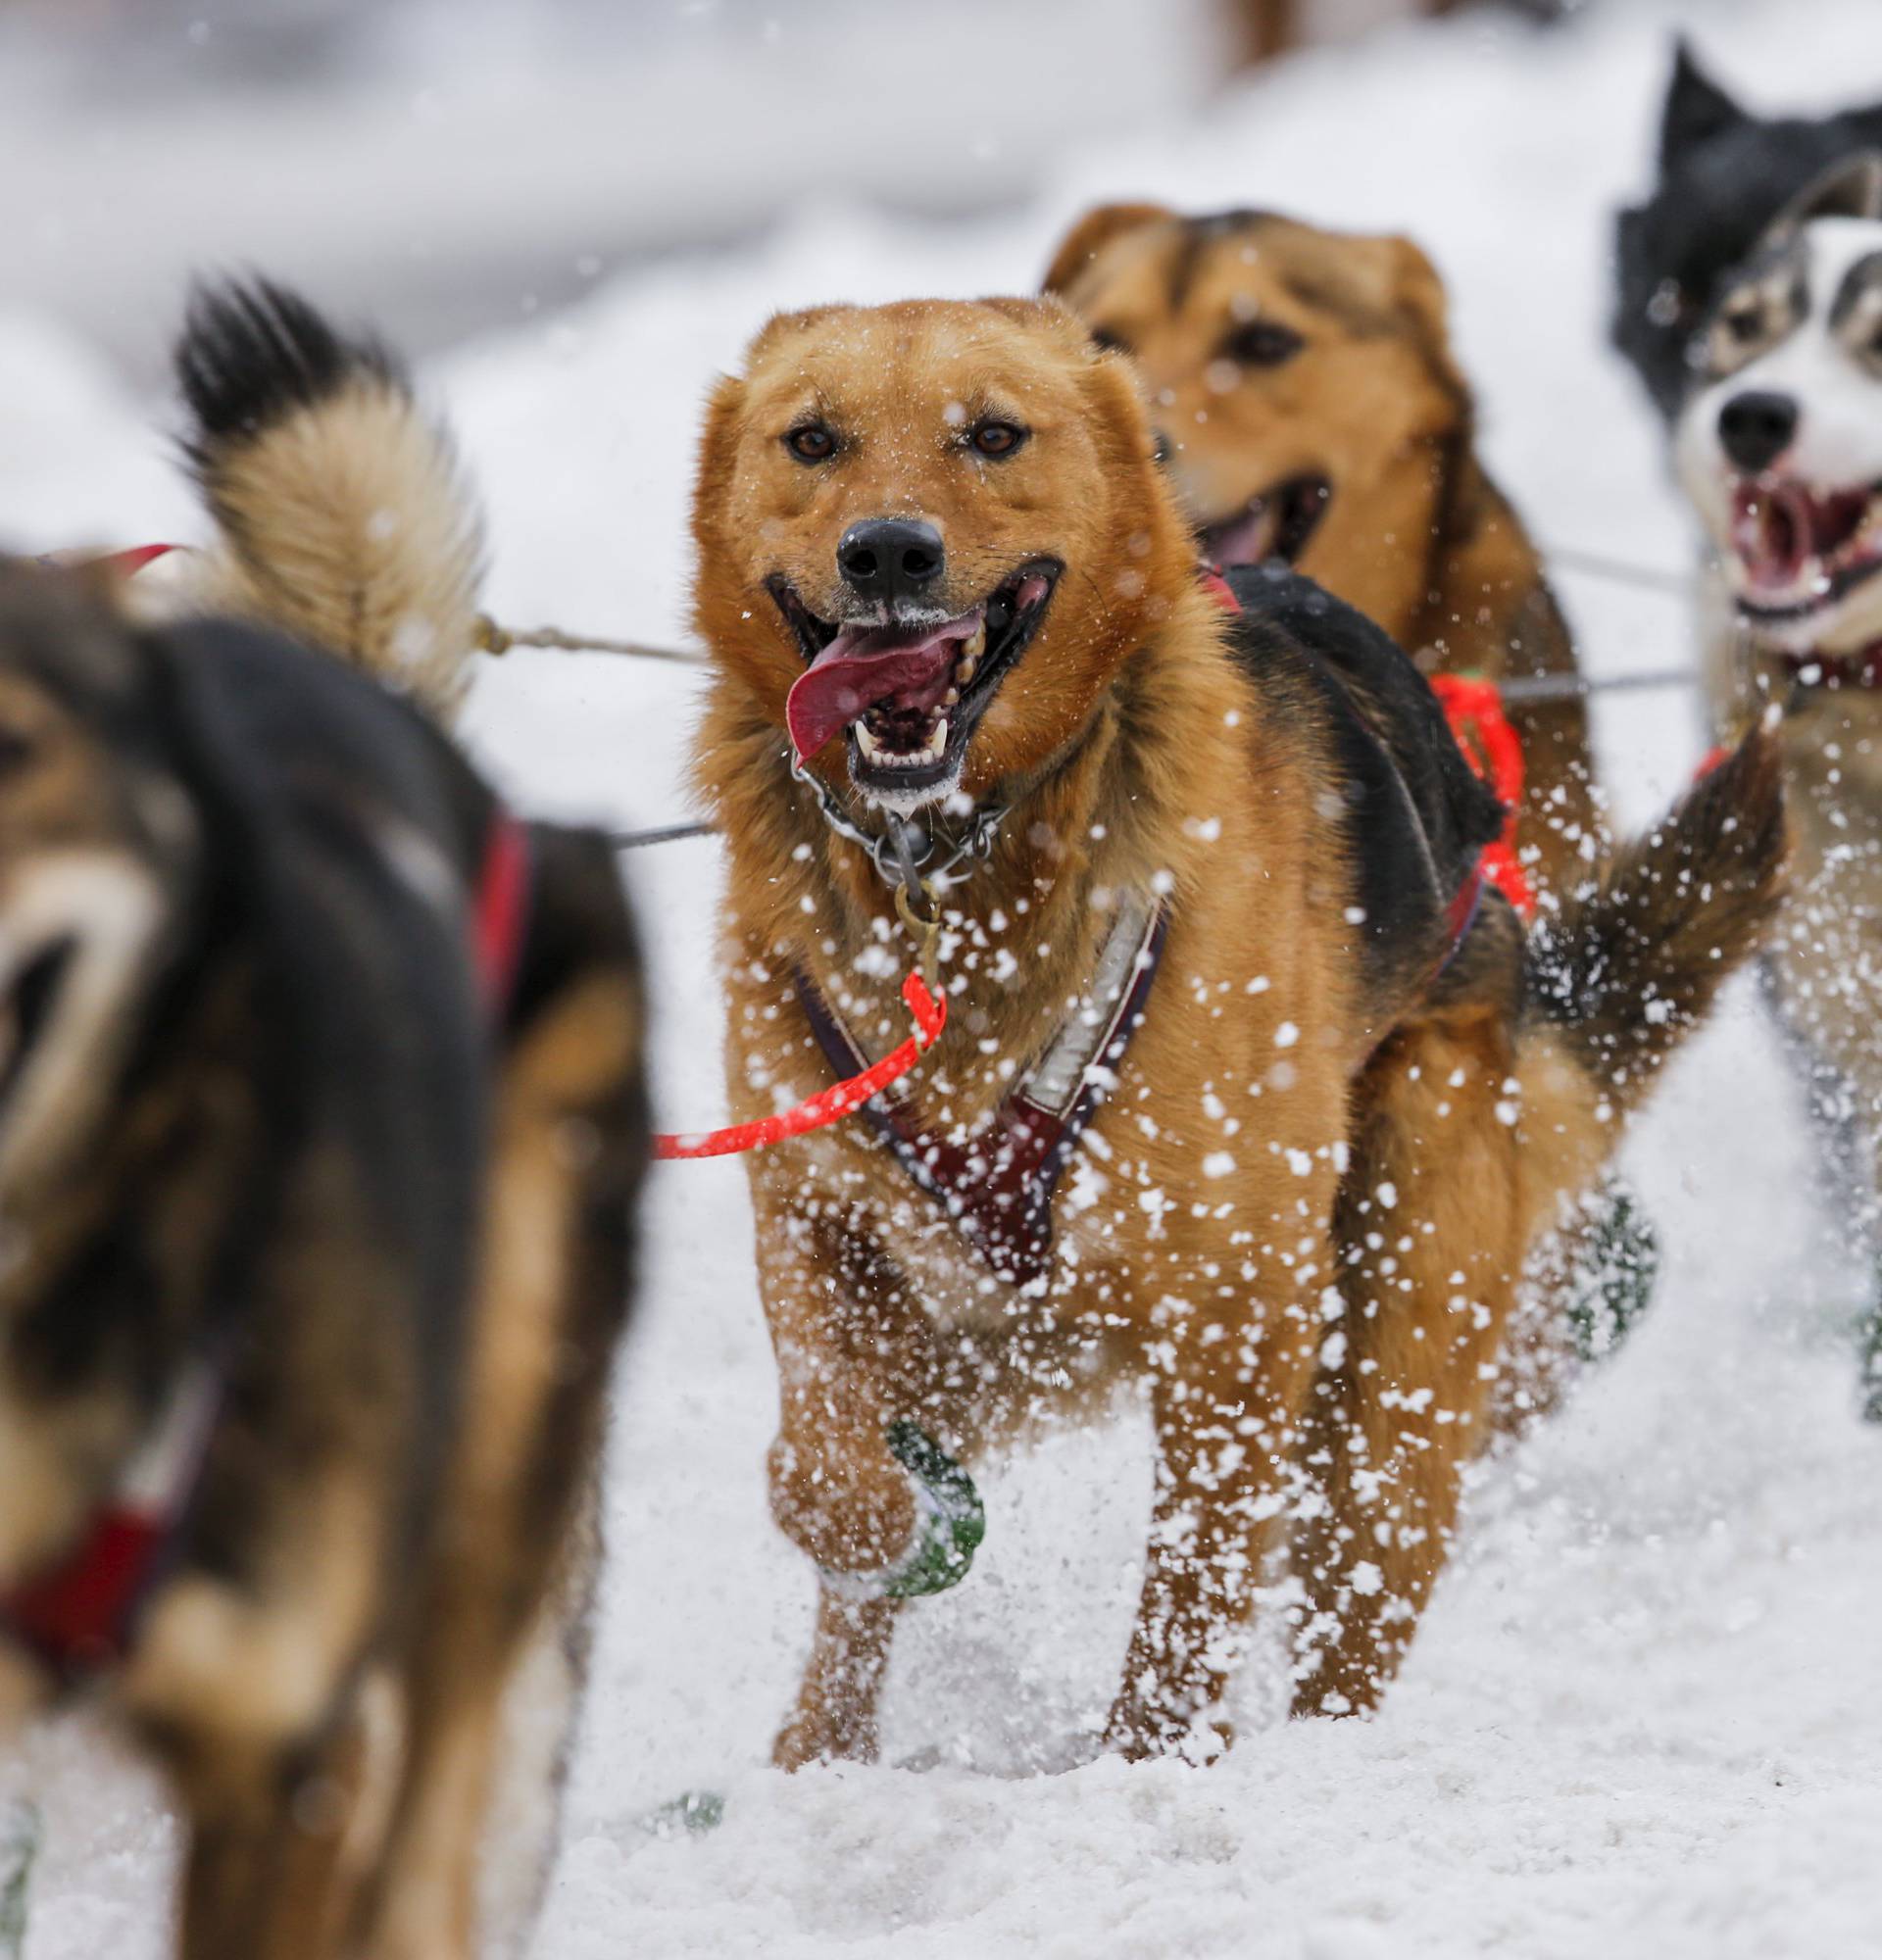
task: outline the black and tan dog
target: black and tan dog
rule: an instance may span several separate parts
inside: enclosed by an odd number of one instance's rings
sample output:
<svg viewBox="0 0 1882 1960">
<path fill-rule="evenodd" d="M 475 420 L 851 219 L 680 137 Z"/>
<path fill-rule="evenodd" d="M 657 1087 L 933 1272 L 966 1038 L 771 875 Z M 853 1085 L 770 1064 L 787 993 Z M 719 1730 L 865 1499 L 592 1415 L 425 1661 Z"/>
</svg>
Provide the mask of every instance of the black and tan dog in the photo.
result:
<svg viewBox="0 0 1882 1960">
<path fill-rule="evenodd" d="M 1235 573 L 1236 615 L 1198 577 L 1193 529 L 1160 467 L 1135 373 L 1055 300 L 814 310 L 773 319 L 712 401 L 696 493 L 697 618 L 717 669 L 696 764 L 728 836 L 729 1096 L 747 1119 L 816 1092 L 905 1033 L 896 983 L 916 952 L 878 862 L 916 909 L 904 860 L 955 868 L 938 897 L 948 1024 L 915 1085 L 844 1126 L 750 1159 L 761 1290 L 780 1368 L 781 1425 L 769 1467 L 775 1519 L 820 1569 L 817 1644 L 776 1755 L 787 1766 L 874 1748 L 876 1698 L 900 1600 L 961 1576 L 980 1522 L 958 1462 L 1052 1412 L 1092 1414 L 1127 1382 L 1148 1385 L 1157 1437 L 1156 1507 L 1139 1613 L 1108 1726 L 1111 1745 L 1138 1755 L 1204 1744 L 1240 1650 L 1265 1545 L 1287 1516 L 1309 1607 L 1300 1624 L 1300 1710 L 1369 1707 L 1402 1657 L 1443 1560 L 1525 1255 L 1563 1199 L 1597 1175 L 1664 1058 L 1745 956 L 1775 903 L 1784 841 L 1774 750 L 1760 734 L 1534 941 L 1472 869 L 1502 814 L 1463 764 L 1426 683 L 1377 629 L 1305 579 L 1263 568 Z"/>
<path fill-rule="evenodd" d="M 1137 362 L 1175 482 L 1208 556 L 1224 564 L 1279 560 L 1293 564 L 1377 621 L 1428 672 L 1507 677 L 1574 674 L 1574 650 L 1533 542 L 1475 453 L 1472 397 L 1450 348 L 1445 291 L 1427 257 L 1408 238 L 1336 233 L 1264 212 L 1236 211 L 1190 218 L 1155 205 L 1122 204 L 1089 212 L 1059 245 L 1044 283 L 1085 317 L 1102 344 L 1128 351 Z M 1573 700 L 1510 708 L 1524 753 L 1527 779 L 1517 842 L 1549 890 L 1572 889 L 1596 858 L 1599 833 L 1585 707 Z"/>
<path fill-rule="evenodd" d="M 0 1687 L 16 1713 L 85 1689 L 169 1770 L 189 1825 L 178 1949 L 193 1960 L 470 1959 L 485 1831 L 503 1725 L 538 1655 L 580 1641 L 592 1561 L 592 1493 L 608 1371 L 631 1278 L 633 1198 L 645 1153 L 638 963 L 609 847 L 597 834 L 516 822 L 429 719 L 341 663 L 243 622 L 137 623 L 103 580 L 17 566 L 0 578 L 0 1206 L 14 1251 L 0 1281 Z M 268 304 L 251 296 L 221 312 L 222 389 L 196 337 L 198 450 L 206 469 L 360 378 L 344 360 L 320 386 L 236 323 Z M 559 1728 L 535 1756 L 536 1832 L 552 1803 Z M 504 1902 L 502 1936 L 527 1921 L 529 1877 Z M 330 522 L 360 519 L 343 475 L 330 488 Z"/>
</svg>

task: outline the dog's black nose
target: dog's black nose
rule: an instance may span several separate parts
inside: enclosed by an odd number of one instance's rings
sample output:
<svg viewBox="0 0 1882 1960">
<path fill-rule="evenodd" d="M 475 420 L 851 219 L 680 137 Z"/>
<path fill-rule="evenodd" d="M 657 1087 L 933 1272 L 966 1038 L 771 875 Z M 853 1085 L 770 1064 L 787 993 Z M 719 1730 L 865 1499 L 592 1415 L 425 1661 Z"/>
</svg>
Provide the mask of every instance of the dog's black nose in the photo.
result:
<svg viewBox="0 0 1882 1960">
<path fill-rule="evenodd" d="M 1719 411 L 1718 426 L 1720 442 L 1728 458 L 1742 469 L 1753 472 L 1764 470 L 1788 448 L 1795 436 L 1799 419 L 1799 406 L 1794 396 L 1768 391 L 1748 391 L 1730 398 Z"/>
<path fill-rule="evenodd" d="M 926 521 L 885 518 L 857 523 L 845 533 L 835 552 L 842 578 L 859 595 L 892 604 L 898 600 L 918 598 L 945 568 L 945 545 L 938 528 Z"/>
</svg>

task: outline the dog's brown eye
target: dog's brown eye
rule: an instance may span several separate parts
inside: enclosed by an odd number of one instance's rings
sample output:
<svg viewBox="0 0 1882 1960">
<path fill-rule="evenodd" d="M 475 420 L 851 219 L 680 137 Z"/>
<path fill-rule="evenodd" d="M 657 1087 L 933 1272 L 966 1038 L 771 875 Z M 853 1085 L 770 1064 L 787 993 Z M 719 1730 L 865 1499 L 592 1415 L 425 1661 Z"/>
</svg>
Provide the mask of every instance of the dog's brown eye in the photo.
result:
<svg viewBox="0 0 1882 1960">
<path fill-rule="evenodd" d="M 819 463 L 829 459 L 837 449 L 837 437 L 826 423 L 811 421 L 792 429 L 785 437 L 786 446 L 798 460 L 808 463 Z"/>
<path fill-rule="evenodd" d="M 992 458 L 1005 457 L 1015 452 L 1026 439 L 1027 431 L 1013 422 L 993 420 L 977 424 L 970 434 L 971 445 L 979 455 Z"/>
<path fill-rule="evenodd" d="M 1132 351 L 1129 341 L 1120 332 L 1102 326 L 1095 326 L 1090 329 L 1090 340 L 1102 350 L 1129 355 Z"/>
<path fill-rule="evenodd" d="M 1222 352 L 1226 359 L 1244 366 L 1263 367 L 1278 366 L 1296 354 L 1304 344 L 1300 335 L 1278 321 L 1256 319 L 1239 325 L 1230 332 L 1223 343 Z"/>
</svg>

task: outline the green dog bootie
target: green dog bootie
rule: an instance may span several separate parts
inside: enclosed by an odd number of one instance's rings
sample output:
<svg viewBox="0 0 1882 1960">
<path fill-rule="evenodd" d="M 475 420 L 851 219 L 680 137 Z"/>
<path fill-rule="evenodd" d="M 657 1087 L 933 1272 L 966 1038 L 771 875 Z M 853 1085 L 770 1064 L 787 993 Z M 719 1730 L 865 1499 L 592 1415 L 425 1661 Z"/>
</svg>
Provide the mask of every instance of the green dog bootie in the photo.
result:
<svg viewBox="0 0 1882 1960">
<path fill-rule="evenodd" d="M 966 1470 L 913 1419 L 904 1417 L 890 1423 L 885 1436 L 891 1452 L 909 1473 L 916 1491 L 916 1522 L 912 1544 L 902 1557 L 877 1573 L 824 1573 L 840 1591 L 866 1596 L 905 1599 L 945 1592 L 965 1579 L 985 1534 L 984 1506 Z"/>
<path fill-rule="evenodd" d="M 1585 1363 L 1600 1360 L 1615 1352 L 1651 1301 L 1659 1270 L 1659 1237 L 1628 1189 L 1617 1181 L 1609 1181 L 1590 1200 L 1593 1222 L 1579 1249 L 1580 1255 L 1569 1282 L 1567 1312 L 1577 1354 Z"/>
<path fill-rule="evenodd" d="M 713 1831 L 722 1822 L 725 1805 L 723 1794 L 709 1790 L 690 1790 L 661 1805 L 641 1818 L 641 1828 L 654 1837 L 668 1838 L 683 1835 L 701 1835 Z"/>
<path fill-rule="evenodd" d="M 27 1926 L 29 1883 L 43 1829 L 38 1807 L 29 1801 L 15 1804 L 0 1822 L 0 1960 L 18 1960 L 24 1949 Z"/>
<path fill-rule="evenodd" d="M 1861 1417 L 1865 1422 L 1882 1425 L 1882 1260 L 1878 1260 L 1872 1280 L 1871 1293 L 1858 1324 L 1859 1386 Z"/>
</svg>

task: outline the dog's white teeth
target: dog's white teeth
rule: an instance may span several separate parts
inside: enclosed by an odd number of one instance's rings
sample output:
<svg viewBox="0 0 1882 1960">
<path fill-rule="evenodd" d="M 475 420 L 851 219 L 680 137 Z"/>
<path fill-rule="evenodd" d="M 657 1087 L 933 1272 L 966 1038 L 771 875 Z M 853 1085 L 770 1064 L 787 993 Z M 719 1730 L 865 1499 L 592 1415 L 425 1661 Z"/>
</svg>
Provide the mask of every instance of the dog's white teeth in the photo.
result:
<svg viewBox="0 0 1882 1960">
<path fill-rule="evenodd" d="M 856 733 L 859 750 L 867 759 L 875 760 L 880 754 L 879 746 L 869 731 L 866 722 L 860 721 L 856 725 Z"/>
<path fill-rule="evenodd" d="M 954 671 L 955 682 L 964 688 L 971 682 L 978 665 L 978 654 L 965 654 L 957 662 Z"/>
<path fill-rule="evenodd" d="M 922 754 L 924 760 L 939 760 L 945 753 L 950 729 L 949 717 L 943 715 L 938 718 L 925 743 Z"/>
<path fill-rule="evenodd" d="M 961 698 L 959 689 L 951 686 L 943 695 L 943 705 L 950 708 L 958 704 Z"/>
<path fill-rule="evenodd" d="M 964 652 L 968 660 L 976 662 L 985 651 L 987 636 L 986 624 L 983 618 L 977 625 L 971 637 L 965 643 Z"/>
</svg>

